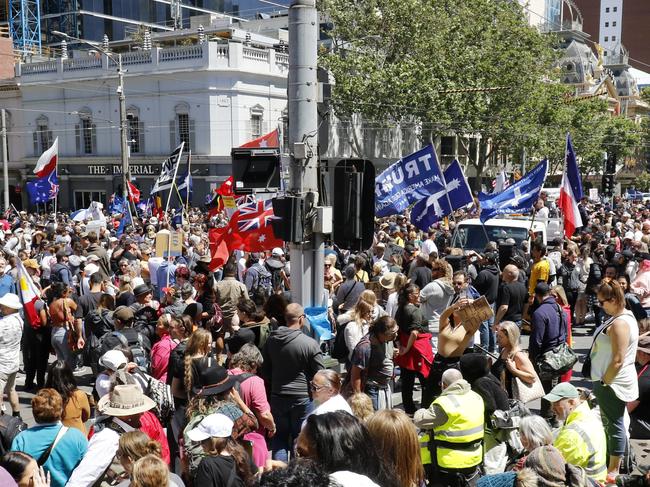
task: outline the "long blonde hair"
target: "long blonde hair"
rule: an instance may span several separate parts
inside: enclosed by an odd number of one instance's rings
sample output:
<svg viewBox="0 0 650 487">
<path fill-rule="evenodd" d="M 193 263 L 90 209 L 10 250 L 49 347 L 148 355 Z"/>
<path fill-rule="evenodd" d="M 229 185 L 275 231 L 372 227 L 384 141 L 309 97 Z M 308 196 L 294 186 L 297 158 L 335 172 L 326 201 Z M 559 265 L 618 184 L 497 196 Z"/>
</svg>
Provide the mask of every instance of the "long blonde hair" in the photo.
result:
<svg viewBox="0 0 650 487">
<path fill-rule="evenodd" d="M 412 487 L 422 485 L 424 478 L 424 471 L 420 455 L 420 447 L 416 429 L 413 423 L 403 411 L 397 410 L 379 410 L 367 420 L 366 424 L 374 445 L 381 459 L 392 466 L 403 487 Z"/>
<path fill-rule="evenodd" d="M 192 359 L 199 358 L 206 356 L 210 350 L 212 338 L 212 336 L 210 332 L 202 328 L 199 328 L 193 332 L 188 341 L 184 356 L 184 384 L 185 390 L 189 395 L 192 388 Z"/>
<path fill-rule="evenodd" d="M 161 446 L 159 442 L 150 439 L 146 434 L 139 430 L 135 430 L 122 434 L 119 439 L 119 445 L 118 452 L 123 456 L 127 456 L 134 462 L 143 457 L 152 454 L 161 457 Z"/>
</svg>

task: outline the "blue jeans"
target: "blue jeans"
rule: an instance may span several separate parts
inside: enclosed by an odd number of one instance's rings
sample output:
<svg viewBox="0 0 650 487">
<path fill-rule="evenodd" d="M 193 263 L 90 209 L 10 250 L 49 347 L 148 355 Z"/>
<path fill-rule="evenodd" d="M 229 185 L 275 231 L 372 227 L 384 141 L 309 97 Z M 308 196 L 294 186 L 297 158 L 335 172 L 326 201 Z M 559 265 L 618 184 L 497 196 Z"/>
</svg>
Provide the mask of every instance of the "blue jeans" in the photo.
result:
<svg viewBox="0 0 650 487">
<path fill-rule="evenodd" d="M 271 439 L 270 443 L 273 459 L 287 462 L 289 453 L 293 448 L 294 443 L 300 432 L 304 420 L 307 414 L 307 410 L 310 404 L 310 399 L 290 396 L 282 396 L 272 394 L 270 400 L 271 411 L 276 425 L 276 433 Z"/>
<path fill-rule="evenodd" d="M 66 329 L 62 326 L 56 326 L 52 328 L 51 341 L 52 348 L 54 349 L 57 359 L 65 361 L 69 365 L 72 370 L 74 370 L 76 366 L 76 360 L 67 343 L 68 333 Z"/>
<path fill-rule="evenodd" d="M 496 351 L 496 334 L 491 328 L 494 323 L 494 314 L 492 317 L 485 321 L 481 323 L 479 330 L 480 336 L 480 342 L 481 346 L 491 352 Z M 491 305 L 494 311 L 494 304 Z"/>
</svg>

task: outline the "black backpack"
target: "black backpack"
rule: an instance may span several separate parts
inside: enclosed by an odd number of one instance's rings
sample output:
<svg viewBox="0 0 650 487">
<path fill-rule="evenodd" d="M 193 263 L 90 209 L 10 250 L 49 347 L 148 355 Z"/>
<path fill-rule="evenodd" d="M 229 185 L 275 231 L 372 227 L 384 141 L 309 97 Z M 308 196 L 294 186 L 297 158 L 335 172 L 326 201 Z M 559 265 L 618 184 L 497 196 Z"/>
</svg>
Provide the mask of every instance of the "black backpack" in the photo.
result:
<svg viewBox="0 0 650 487">
<path fill-rule="evenodd" d="M 143 334 L 131 328 L 126 328 L 121 331 L 117 331 L 109 332 L 104 335 L 100 341 L 100 357 L 109 350 L 112 350 L 119 346 L 128 347 L 133 355 L 133 359 L 141 371 L 148 374 L 150 369 L 150 351 L 147 346 L 146 339 Z"/>
<path fill-rule="evenodd" d="M 11 446 L 13 441 L 18 434 L 28 428 L 27 424 L 19 417 L 2 413 L 0 416 L 0 457 L 4 455 L 11 450 Z"/>
<path fill-rule="evenodd" d="M 349 350 L 345 341 L 344 332 L 346 327 L 349 323 L 337 326 L 336 337 L 335 335 L 334 344 L 331 351 L 331 356 L 341 362 L 347 362 L 349 355 Z"/>
</svg>

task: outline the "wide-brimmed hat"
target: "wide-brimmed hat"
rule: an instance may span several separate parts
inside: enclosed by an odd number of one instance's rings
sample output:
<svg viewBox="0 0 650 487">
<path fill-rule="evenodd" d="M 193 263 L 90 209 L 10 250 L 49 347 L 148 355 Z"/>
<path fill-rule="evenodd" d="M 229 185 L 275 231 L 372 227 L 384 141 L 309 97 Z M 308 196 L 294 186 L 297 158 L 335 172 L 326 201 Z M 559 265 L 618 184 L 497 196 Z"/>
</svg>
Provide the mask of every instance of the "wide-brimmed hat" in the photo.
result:
<svg viewBox="0 0 650 487">
<path fill-rule="evenodd" d="M 39 265 L 36 259 L 27 259 L 22 262 L 25 268 L 31 268 L 35 270 L 39 270 Z"/>
<path fill-rule="evenodd" d="M 139 285 L 138 285 L 134 288 L 133 293 L 135 296 L 139 296 L 145 294 L 151 293 L 152 292 L 150 287 L 146 284 L 141 284 Z"/>
<path fill-rule="evenodd" d="M 145 412 L 155 407 L 156 403 L 150 398 L 144 395 L 138 384 L 127 384 L 125 385 L 116 385 L 112 391 L 101 398 L 98 403 L 97 407 L 101 414 L 118 417 L 129 416 Z"/>
<path fill-rule="evenodd" d="M 19 310 L 23 308 L 22 304 L 19 297 L 15 294 L 11 293 L 8 293 L 0 298 L 0 305 L 16 310 Z"/>
<path fill-rule="evenodd" d="M 193 393 L 202 396 L 213 396 L 229 390 L 234 386 L 235 381 L 233 377 L 228 374 L 225 368 L 217 364 L 216 360 L 212 357 L 201 357 L 203 358 L 193 360 L 192 364 L 193 386 Z"/>
<path fill-rule="evenodd" d="M 386 272 L 380 279 L 380 284 L 383 288 L 388 289 L 393 289 L 394 287 L 395 281 L 397 274 L 398 273 L 392 272 Z"/>
</svg>

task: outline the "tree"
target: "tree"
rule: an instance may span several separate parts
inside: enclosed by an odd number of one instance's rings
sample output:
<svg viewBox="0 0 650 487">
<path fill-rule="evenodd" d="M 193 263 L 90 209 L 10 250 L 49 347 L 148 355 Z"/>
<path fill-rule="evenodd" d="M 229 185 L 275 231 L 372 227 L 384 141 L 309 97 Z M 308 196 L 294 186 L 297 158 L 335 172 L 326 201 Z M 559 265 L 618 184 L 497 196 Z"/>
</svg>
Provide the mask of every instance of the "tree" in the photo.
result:
<svg viewBox="0 0 650 487">
<path fill-rule="evenodd" d="M 518 2 L 486 0 L 368 0 L 361 2 L 342 0 L 321 0 L 321 8 L 332 22 L 332 49 L 321 53 L 320 62 L 334 77 L 332 104 L 337 116 L 349 119 L 355 114 L 373 122 L 392 124 L 408 121 L 421 124 L 423 144 L 440 134 L 480 134 L 483 141 L 491 141 L 473 162 L 478 174 L 482 174 L 487 162 L 499 154 L 519 156 L 524 148 L 532 165 L 545 156 L 555 165 L 563 160 L 565 133 L 571 131 L 578 152 L 587 168 L 592 170 L 602 163 L 602 139 L 610 123 L 605 103 L 598 99 L 568 103 L 572 88 L 559 83 L 558 70 L 553 68 L 560 54 L 553 35 L 543 34 L 529 25 Z M 612 125 L 610 135 L 622 143 L 620 132 Z"/>
</svg>

